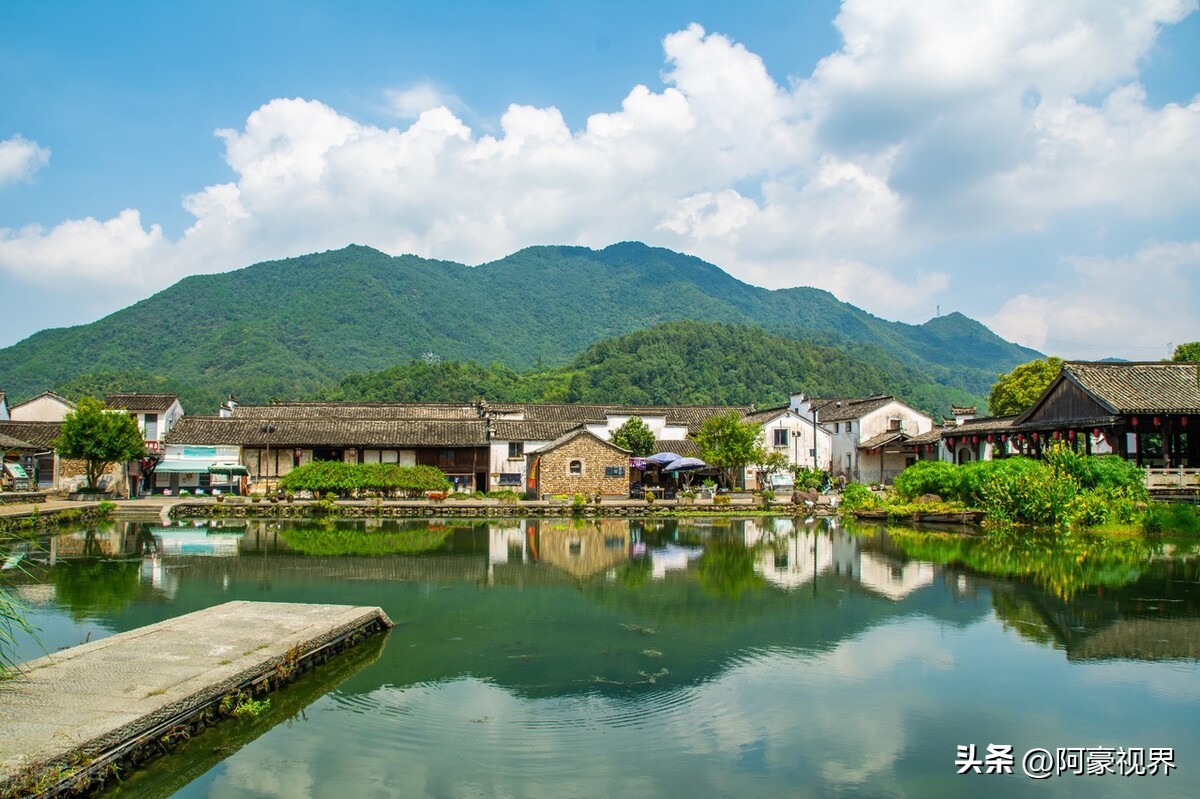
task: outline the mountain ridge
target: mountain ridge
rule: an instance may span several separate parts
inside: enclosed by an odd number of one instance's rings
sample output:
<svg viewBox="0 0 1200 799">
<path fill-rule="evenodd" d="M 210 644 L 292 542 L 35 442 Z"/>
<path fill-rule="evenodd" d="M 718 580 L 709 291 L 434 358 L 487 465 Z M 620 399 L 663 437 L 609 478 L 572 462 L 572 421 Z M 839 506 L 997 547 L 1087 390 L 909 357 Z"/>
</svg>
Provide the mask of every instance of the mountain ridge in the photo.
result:
<svg viewBox="0 0 1200 799">
<path fill-rule="evenodd" d="M 599 250 L 575 246 L 537 245 L 477 266 L 407 255 L 391 256 L 364 245 L 249 265 L 230 272 L 186 277 L 164 290 L 89 324 L 44 330 L 0 351 L 0 372 L 10 397 L 28 396 L 96 371 L 143 372 L 207 387 L 214 396 L 235 392 L 247 400 L 308 396 L 334 386 L 344 374 L 377 370 L 430 352 L 445 359 L 504 364 L 514 369 L 566 364 L 589 345 L 664 322 L 693 320 L 757 326 L 772 334 L 832 347 L 875 347 L 928 374 L 932 382 L 982 395 L 998 374 L 1041 354 L 1002 340 L 980 323 L 957 313 L 915 325 L 887 321 L 841 301 L 825 290 L 803 287 L 770 290 L 745 283 L 702 259 L 636 242 L 621 242 Z"/>
</svg>

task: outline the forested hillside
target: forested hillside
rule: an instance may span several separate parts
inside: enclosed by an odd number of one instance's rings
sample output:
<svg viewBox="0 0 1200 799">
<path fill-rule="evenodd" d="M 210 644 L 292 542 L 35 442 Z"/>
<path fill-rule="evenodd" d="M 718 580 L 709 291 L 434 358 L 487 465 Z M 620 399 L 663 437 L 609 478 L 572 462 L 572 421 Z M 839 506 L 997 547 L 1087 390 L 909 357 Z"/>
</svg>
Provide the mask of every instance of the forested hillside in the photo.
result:
<svg viewBox="0 0 1200 799">
<path fill-rule="evenodd" d="M 351 375 L 321 398 L 334 400 L 391 402 L 438 401 L 468 401 L 481 396 L 493 401 L 646 404 L 755 404 L 761 407 L 785 404 L 791 392 L 802 391 L 812 396 L 840 396 L 891 393 L 935 415 L 947 412 L 951 404 L 967 404 L 978 400 L 967 392 L 930 383 L 925 375 L 876 347 L 859 347 L 853 353 L 780 337 L 750 326 L 692 322 L 665 323 L 590 346 L 569 366 L 516 371 L 500 365 L 484 366 L 474 362 L 432 362 L 416 360 L 381 371 Z"/>
<path fill-rule="evenodd" d="M 912 381 L 961 389 L 981 397 L 998 374 L 1039 354 L 1000 339 L 980 324 L 955 313 L 917 326 L 884 321 L 817 289 L 797 288 L 771 291 L 742 283 L 711 264 L 687 255 L 625 242 L 597 251 L 579 247 L 534 247 L 477 267 L 407 256 L 393 257 L 362 246 L 255 265 L 227 273 L 190 277 L 149 298 L 89 325 L 43 331 L 0 352 L 0 387 L 16 400 L 50 388 L 99 382 L 150 380 L 179 387 L 186 397 L 210 410 L 221 397 L 232 392 L 249 401 L 307 396 L 332 389 L 349 373 L 375 370 L 431 353 L 444 360 L 501 363 L 513 370 L 565 366 L 592 343 L 668 321 L 694 320 L 758 326 L 776 335 L 858 353 L 876 349 L 920 374 Z M 142 386 L 121 382 L 126 391 Z"/>
</svg>

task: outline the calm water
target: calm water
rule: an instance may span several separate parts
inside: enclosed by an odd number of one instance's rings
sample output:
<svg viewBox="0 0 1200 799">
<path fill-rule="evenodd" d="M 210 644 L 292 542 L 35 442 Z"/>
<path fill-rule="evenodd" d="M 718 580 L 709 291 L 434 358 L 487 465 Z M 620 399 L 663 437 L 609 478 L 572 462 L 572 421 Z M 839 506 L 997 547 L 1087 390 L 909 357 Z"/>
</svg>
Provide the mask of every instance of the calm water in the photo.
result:
<svg viewBox="0 0 1200 799">
<path fill-rule="evenodd" d="M 231 722 L 196 738 L 106 795 L 206 797 L 478 797 L 1081 796 L 1194 797 L 1200 760 L 1200 581 L 1195 546 L 1107 546 L 953 537 L 892 527 L 848 530 L 843 526 L 776 519 L 691 519 L 675 521 L 369 523 L 240 522 L 231 526 L 115 524 L 0 551 L 5 577 L 31 609 L 42 643 L 22 639 L 23 659 L 234 599 L 380 604 L 398 625 L 392 632 L 272 697 L 272 710 L 259 720 Z M 1022 757 L 1034 747 L 1173 748 L 1176 769 L 1167 776 L 1023 776 Z M 1013 746 L 1014 775 L 956 775 L 957 746 L 973 744 L 981 761 L 990 743 Z"/>
</svg>

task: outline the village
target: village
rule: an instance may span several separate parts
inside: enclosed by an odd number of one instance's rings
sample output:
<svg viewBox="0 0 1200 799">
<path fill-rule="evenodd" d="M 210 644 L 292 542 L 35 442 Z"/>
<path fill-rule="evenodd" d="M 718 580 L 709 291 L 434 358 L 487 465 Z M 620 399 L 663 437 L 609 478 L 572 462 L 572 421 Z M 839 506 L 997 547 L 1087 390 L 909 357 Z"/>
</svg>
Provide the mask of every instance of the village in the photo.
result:
<svg viewBox="0 0 1200 799">
<path fill-rule="evenodd" d="M 503 403 L 481 399 L 467 403 L 384 403 L 274 402 L 263 405 L 240 404 L 233 396 L 214 415 L 186 414 L 175 394 L 115 393 L 103 398 L 107 409 L 132 415 L 145 441 L 145 457 L 111 467 L 100 487 L 113 496 L 263 494 L 278 490 L 280 480 L 297 467 L 324 461 L 432 466 L 444 473 L 454 493 L 512 492 L 525 499 L 571 496 L 674 499 L 683 489 L 790 492 L 800 469 L 826 474 L 826 487 L 851 483 L 885 486 L 918 460 L 962 464 L 1023 454 L 1038 458 L 1052 442 L 1060 441 L 1085 454 L 1116 454 L 1144 468 L 1148 487 L 1191 485 L 1200 469 L 1200 436 L 1187 434 L 1200 425 L 1200 365 L 1190 362 L 1068 362 L 1032 407 L 1018 416 L 980 417 L 975 407 L 953 407 L 939 421 L 891 395 L 816 398 L 797 391 L 781 406 L 651 406 Z M 11 406 L 0 392 L 0 439 L 7 487 L 58 494 L 76 492 L 83 482 L 81 463 L 60 457 L 53 445 L 75 404 L 51 391 Z M 705 421 L 730 413 L 758 427 L 763 464 L 743 463 L 732 474 L 706 464 L 696 437 Z M 611 442 L 614 434 L 632 419 L 639 419 L 654 435 L 653 453 L 634 453 Z"/>
</svg>

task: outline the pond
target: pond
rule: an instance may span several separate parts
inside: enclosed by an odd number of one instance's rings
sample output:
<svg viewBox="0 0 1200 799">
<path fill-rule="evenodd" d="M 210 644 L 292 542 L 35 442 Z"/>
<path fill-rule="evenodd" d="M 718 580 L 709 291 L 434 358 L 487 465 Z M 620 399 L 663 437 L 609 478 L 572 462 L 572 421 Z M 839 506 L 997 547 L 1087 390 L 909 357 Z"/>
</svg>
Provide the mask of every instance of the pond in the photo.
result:
<svg viewBox="0 0 1200 799">
<path fill-rule="evenodd" d="M 356 797 L 996 796 L 1194 796 L 1200 753 L 1200 579 L 1196 544 L 1066 542 L 1037 536 L 963 537 L 893 526 L 856 528 L 826 520 L 689 518 L 672 520 L 190 522 L 169 526 L 118 523 L 0 547 L 5 580 L 30 609 L 41 640 L 19 639 L 22 660 L 234 599 L 381 605 L 396 623 L 394 631 L 273 695 L 271 710 L 256 720 L 234 720 L 194 738 L 103 795 L 127 797 Z"/>
</svg>

